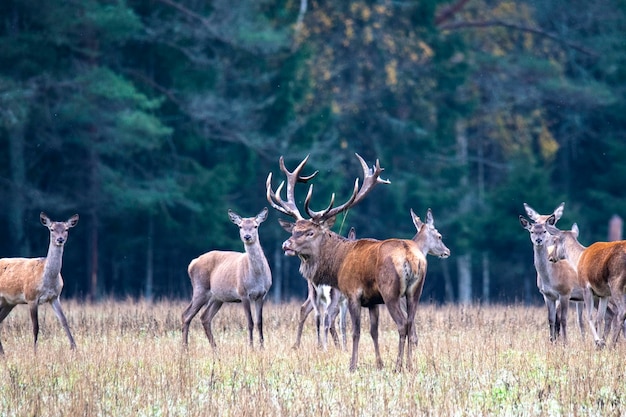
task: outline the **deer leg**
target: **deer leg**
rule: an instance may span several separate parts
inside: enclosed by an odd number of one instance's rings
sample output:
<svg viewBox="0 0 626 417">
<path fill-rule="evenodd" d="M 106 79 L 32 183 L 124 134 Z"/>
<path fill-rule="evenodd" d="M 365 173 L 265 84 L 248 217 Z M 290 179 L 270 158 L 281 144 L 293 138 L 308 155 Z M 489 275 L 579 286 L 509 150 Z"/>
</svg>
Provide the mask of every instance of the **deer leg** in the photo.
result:
<svg viewBox="0 0 626 417">
<path fill-rule="evenodd" d="M 324 337 L 324 341 L 325 345 L 327 344 L 328 334 L 329 330 L 336 348 L 340 347 L 339 346 L 339 338 L 335 326 L 336 317 L 338 316 L 339 312 L 338 297 L 332 297 L 331 302 L 327 310 L 325 318 Z M 337 292 L 336 290 L 333 291 Z"/>
<path fill-rule="evenodd" d="M 360 329 L 361 319 L 360 315 L 361 311 L 361 306 L 359 300 L 349 300 L 348 306 L 352 322 L 353 340 L 352 353 L 349 370 L 352 372 L 356 370 L 358 359 L 358 347 L 360 336 Z"/>
<path fill-rule="evenodd" d="M 246 298 L 242 299 L 242 305 L 246 316 L 248 328 L 249 339 L 249 343 L 250 347 L 253 347 L 253 334 L 254 324 L 251 311 L 251 302 L 249 298 Z"/>
<path fill-rule="evenodd" d="M 29 304 L 30 315 L 33 327 L 34 346 L 34 350 L 36 353 L 37 347 L 38 335 L 39 331 L 38 314 L 38 306 L 37 301 L 34 301 L 30 303 Z"/>
<path fill-rule="evenodd" d="M 347 350 L 347 337 L 346 324 L 347 304 L 344 300 L 340 305 L 340 330 L 342 334 L 342 346 L 343 350 Z"/>
<path fill-rule="evenodd" d="M 386 300 L 387 309 L 397 327 L 399 336 L 398 353 L 395 370 L 399 373 L 402 369 L 402 364 L 404 353 L 404 349 L 408 333 L 408 320 L 407 315 L 402 309 L 402 302 L 398 299 Z"/>
<path fill-rule="evenodd" d="M 257 322 L 257 327 L 259 338 L 260 348 L 264 348 L 263 322 L 263 313 L 264 299 L 260 298 L 255 301 L 256 318 Z"/>
<path fill-rule="evenodd" d="M 54 298 L 51 303 L 54 311 L 66 334 L 69 340 L 71 349 L 74 350 L 76 346 L 75 342 L 70 330 L 68 323 L 61 306 L 60 300 L 58 298 Z"/>
<path fill-rule="evenodd" d="M 624 295 L 620 295 L 612 298 L 615 300 L 616 308 L 617 312 L 616 312 L 614 320 L 615 320 L 613 344 L 615 346 L 618 342 L 626 317 L 626 303 L 624 299 Z M 617 294 L 614 291 L 613 294 Z M 613 291 L 613 288 L 610 289 Z"/>
<path fill-rule="evenodd" d="M 557 316 L 559 328 L 562 334 L 563 338 L 563 342 L 566 343 L 567 341 L 567 320 L 569 304 L 569 295 L 559 295 L 559 299 L 557 305 Z"/>
<path fill-rule="evenodd" d="M 13 309 L 16 305 L 5 305 L 1 307 L 0 308 L 0 323 L 4 320 Z M 0 343 L 0 355 L 4 355 L 4 351 L 1 342 Z"/>
<path fill-rule="evenodd" d="M 206 309 L 203 312 L 201 316 L 201 320 L 206 334 L 212 347 L 215 349 L 216 345 L 212 332 L 211 327 L 211 323 L 214 317 L 222 306 L 223 302 L 218 300 L 215 298 L 211 298 Z"/>
<path fill-rule="evenodd" d="M 604 339 L 599 337 L 593 318 L 594 301 L 593 296 L 591 289 L 587 287 L 583 291 L 584 302 L 585 308 L 587 312 L 587 318 L 588 324 L 591 330 L 596 346 L 601 347 L 605 345 Z M 602 299 L 600 298 L 599 303 L 600 304 Z"/>
<path fill-rule="evenodd" d="M 186 347 L 188 346 L 188 333 L 190 324 L 192 320 L 197 314 L 202 307 L 209 301 L 209 296 L 207 296 L 205 292 L 201 294 L 194 294 L 192 300 L 188 306 L 184 311 L 182 315 L 182 326 L 183 346 Z"/>
<path fill-rule="evenodd" d="M 581 301 L 577 301 L 575 302 L 577 317 L 577 322 L 580 333 L 583 339 L 585 338 L 584 321 L 583 315 L 584 309 L 584 303 L 579 302 Z"/>
<path fill-rule="evenodd" d="M 306 319 L 310 313 L 313 309 L 314 299 L 312 299 L 309 291 L 309 296 L 302 305 L 300 309 L 300 316 L 297 331 L 296 341 L 292 348 L 294 349 L 298 349 L 300 345 L 303 328 Z"/>
<path fill-rule="evenodd" d="M 545 302 L 548 312 L 548 320 L 550 332 L 550 341 L 555 342 L 557 337 L 556 322 L 556 304 L 555 300 L 550 299 L 544 295 Z"/>
<path fill-rule="evenodd" d="M 376 360 L 376 365 L 378 369 L 383 369 L 383 363 L 382 358 L 380 354 L 378 336 L 379 312 L 379 305 L 374 306 L 369 308 L 370 324 L 370 334 L 372 338 L 374 345 Z"/>
</svg>

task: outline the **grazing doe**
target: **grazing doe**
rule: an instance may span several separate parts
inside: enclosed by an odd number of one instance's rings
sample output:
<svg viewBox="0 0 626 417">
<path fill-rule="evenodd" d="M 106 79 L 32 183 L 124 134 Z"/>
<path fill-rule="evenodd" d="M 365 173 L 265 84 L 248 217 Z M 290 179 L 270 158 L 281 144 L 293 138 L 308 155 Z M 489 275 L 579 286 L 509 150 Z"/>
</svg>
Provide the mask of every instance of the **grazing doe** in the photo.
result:
<svg viewBox="0 0 626 417">
<path fill-rule="evenodd" d="M 552 239 L 547 230 L 546 221 L 551 218 L 555 223 L 563 215 L 564 203 L 560 204 L 551 215 L 540 215 L 524 202 L 525 211 L 534 222 L 532 225 L 527 219 L 520 215 L 519 220 L 522 227 L 529 231 L 531 241 L 533 245 L 534 263 L 537 273 L 537 286 L 543 296 L 548 312 L 548 318 L 550 333 L 550 341 L 555 342 L 562 331 L 563 341 L 567 341 L 567 314 L 570 300 L 577 302 L 579 329 L 583 335 L 582 310 L 579 304 L 583 298 L 583 289 L 578 283 L 578 279 L 575 269 L 565 261 L 553 263 L 548 260 L 548 247 L 552 243 Z"/>
<path fill-rule="evenodd" d="M 258 231 L 259 225 L 266 220 L 269 209 L 265 208 L 254 217 L 243 218 L 229 209 L 228 213 L 230 220 L 239 227 L 241 239 L 244 245 L 245 253 L 230 251 L 213 251 L 206 253 L 191 261 L 188 267 L 188 273 L 193 289 L 192 301 L 182 314 L 182 321 L 183 345 L 187 347 L 189 326 L 191 321 L 202 307 L 207 306 L 200 317 L 206 334 L 212 347 L 217 347 L 211 329 L 211 321 L 224 303 L 242 302 L 248 323 L 249 343 L 253 347 L 253 331 L 254 325 L 251 309 L 251 303 L 255 304 L 257 326 L 260 344 L 263 348 L 263 319 L 262 315 L 264 299 L 272 284 L 271 272 L 259 240 Z"/>
<path fill-rule="evenodd" d="M 17 304 L 28 304 L 33 327 L 34 347 L 36 352 L 39 329 L 38 314 L 38 306 L 49 301 L 69 340 L 71 349 L 75 349 L 76 345 L 70 330 L 59 299 L 63 286 L 63 280 L 61 274 L 63 250 L 68 237 L 68 231 L 78 223 L 79 216 L 76 214 L 64 222 L 51 221 L 43 211 L 40 215 L 41 223 L 50 230 L 50 240 L 47 256 L 42 258 L 6 258 L 0 259 L 0 323 L 4 320 Z M 5 353 L 0 342 L 0 355 Z"/>
<path fill-rule="evenodd" d="M 383 364 L 379 349 L 378 336 L 379 305 L 384 303 L 397 326 L 399 337 L 396 371 L 400 371 L 403 365 L 405 345 L 407 345 L 406 369 L 411 369 L 412 344 L 406 340 L 411 331 L 424 283 L 427 263 L 423 254 L 413 240 L 391 239 L 379 241 L 372 239 L 358 239 L 351 241 L 331 231 L 328 223 L 333 222 L 336 215 L 349 209 L 362 200 L 377 184 L 390 182 L 379 178 L 383 170 L 377 161 L 375 167 L 370 170 L 364 160 L 357 154 L 365 177 L 361 188 L 357 178 L 351 197 L 342 205 L 334 208 L 334 194 L 327 209 L 317 212 L 309 208 L 312 192 L 311 186 L 305 200 L 305 210 L 310 218 L 306 219 L 301 215 L 295 203 L 294 190 L 296 182 L 305 182 L 314 176 L 300 177 L 300 172 L 308 160 L 308 155 L 291 173 L 286 169 L 282 156 L 279 161 L 281 170 L 287 177 L 287 202 L 280 197 L 284 182 L 274 192 L 271 185 L 272 173 L 268 175 L 266 183 L 267 198 L 273 208 L 296 219 L 295 223 L 280 221 L 284 229 L 291 233 L 291 237 L 282 244 L 286 255 L 296 255 L 301 259 L 300 273 L 315 285 L 326 284 L 338 289 L 346 296 L 352 322 L 353 340 L 352 353 L 349 369 L 355 371 L 358 360 L 358 347 L 360 336 L 361 307 L 368 307 L 370 317 L 370 332 L 374 345 L 377 367 L 382 368 Z M 403 313 L 400 304 L 402 297 L 407 301 L 407 314 Z"/>
<path fill-rule="evenodd" d="M 588 322 L 592 332 L 596 346 L 605 347 L 605 338 L 608 334 L 609 322 L 613 322 L 615 330 L 613 343 L 617 343 L 619 335 L 624 328 L 624 322 L 626 318 L 626 303 L 625 299 L 626 279 L 626 241 L 598 242 L 594 243 L 588 247 L 583 246 L 578 240 L 579 229 L 575 223 L 570 231 L 563 231 L 553 226 L 556 221 L 551 217 L 546 222 L 548 226 L 548 231 L 554 238 L 554 247 L 550 256 L 551 261 L 568 260 L 577 271 L 580 284 L 584 289 L 583 293 Z M 603 337 L 600 337 L 597 328 L 605 320 L 605 331 Z M 593 319 L 594 297 L 598 298 L 597 316 Z"/>
</svg>

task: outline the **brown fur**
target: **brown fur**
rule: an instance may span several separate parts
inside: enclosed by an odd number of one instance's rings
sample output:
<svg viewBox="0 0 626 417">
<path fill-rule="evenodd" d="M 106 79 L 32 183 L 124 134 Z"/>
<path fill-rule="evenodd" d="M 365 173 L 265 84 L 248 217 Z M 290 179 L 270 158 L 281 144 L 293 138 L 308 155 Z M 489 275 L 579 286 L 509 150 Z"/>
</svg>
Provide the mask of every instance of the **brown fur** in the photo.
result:
<svg viewBox="0 0 626 417">
<path fill-rule="evenodd" d="M 380 241 L 369 239 L 348 240 L 327 229 L 314 221 L 301 219 L 294 224 L 286 222 L 280 222 L 292 235 L 282 246 L 286 252 L 294 251 L 301 259 L 300 273 L 315 285 L 325 284 L 337 288 L 347 297 L 353 331 L 353 346 L 350 370 L 355 370 L 358 360 L 358 346 L 360 335 L 360 317 L 361 307 L 367 307 L 370 312 L 370 332 L 374 343 L 377 365 L 380 369 L 383 365 L 378 346 L 378 305 L 384 303 L 398 328 L 399 336 L 399 344 L 396 370 L 401 370 L 405 345 L 414 320 L 426 273 L 426 259 L 415 242 L 411 240 L 391 239 Z M 408 316 L 402 313 L 399 301 L 401 297 L 405 297 L 407 301 Z M 407 357 L 407 369 L 411 368 L 412 345 L 408 342 Z"/>
<path fill-rule="evenodd" d="M 65 222 L 53 222 L 44 213 L 40 213 L 40 221 L 50 230 L 50 240 L 47 257 L 43 258 L 8 258 L 0 259 L 0 323 L 4 320 L 17 304 L 28 304 L 33 328 L 34 346 L 36 350 L 39 330 L 38 315 L 38 305 L 50 302 L 70 342 L 70 348 L 74 350 L 76 346 L 61 306 L 59 298 L 63 287 L 63 281 L 60 273 L 62 262 L 63 247 L 67 240 L 68 230 L 76 225 L 79 217 L 75 215 Z M 5 352 L 0 342 L 0 354 Z"/>
<path fill-rule="evenodd" d="M 537 287 L 542 294 L 548 311 L 548 317 L 550 336 L 550 340 L 555 342 L 561 333 L 565 343 L 567 339 L 567 317 L 570 300 L 577 302 L 578 320 L 580 332 L 584 334 L 582 322 L 582 310 L 580 303 L 583 298 L 583 289 L 578 283 L 578 277 L 574 268 L 566 261 L 548 262 L 548 246 L 552 243 L 552 239 L 547 229 L 546 223 L 550 218 L 555 224 L 562 215 L 564 204 L 559 205 L 551 215 L 541 215 L 524 203 L 525 210 L 528 215 L 536 223 L 532 224 L 522 216 L 520 216 L 520 223 L 522 227 L 529 231 L 534 253 L 534 264 L 537 271 Z"/>
<path fill-rule="evenodd" d="M 626 306 L 624 302 L 624 295 L 626 291 L 626 241 L 606 242 L 596 242 L 586 248 L 578 242 L 578 227 L 575 223 L 571 231 L 560 230 L 555 227 L 551 227 L 547 230 L 554 236 L 555 244 L 554 249 L 551 254 L 551 261 L 566 259 L 575 266 L 578 273 L 579 285 L 584 288 L 585 307 L 587 312 L 587 318 L 597 346 L 602 347 L 613 323 L 614 330 L 614 340 L 616 344 L 620 334 L 624 327 L 624 320 L 626 316 Z M 604 320 L 605 328 L 603 337 L 600 337 L 597 329 Z M 593 315 L 595 304 L 594 296 L 598 298 L 598 309 L 595 321 Z"/>
</svg>

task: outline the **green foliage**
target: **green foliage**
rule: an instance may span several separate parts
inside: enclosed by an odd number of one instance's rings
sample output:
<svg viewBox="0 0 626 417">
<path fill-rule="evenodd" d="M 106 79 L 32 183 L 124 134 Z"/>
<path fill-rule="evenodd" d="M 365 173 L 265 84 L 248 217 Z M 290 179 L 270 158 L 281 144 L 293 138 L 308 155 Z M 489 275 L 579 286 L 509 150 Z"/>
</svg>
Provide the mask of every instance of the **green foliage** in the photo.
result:
<svg viewBox="0 0 626 417">
<path fill-rule="evenodd" d="M 309 153 L 308 173 L 318 170 L 311 206 L 316 210 L 326 206 L 332 194 L 343 203 L 362 171 L 353 153 L 360 153 L 371 166 L 379 159 L 391 184 L 380 186 L 336 224 L 340 233 L 355 225 L 358 236 L 412 237 L 409 208 L 423 216 L 430 206 L 453 254 L 490 255 L 495 293 L 527 298 L 521 283 L 534 277 L 527 238 L 517 219 L 526 201 L 542 213 L 565 201 L 564 228 L 576 220 L 591 239 L 604 239 L 607 219 L 625 205 L 618 179 L 624 177 L 623 156 L 625 54 L 623 48 L 624 4 L 613 1 L 593 3 L 483 1 L 465 2 L 460 9 L 450 9 L 456 2 L 311 1 L 301 17 L 298 1 L 115 1 L 7 0 L 0 5 L 0 138 L 0 197 L 13 203 L 0 219 L 36 219 L 38 210 L 79 211 L 83 229 L 74 234 L 84 243 L 65 265 L 81 277 L 68 290 L 71 295 L 87 293 L 93 269 L 91 245 L 97 245 L 102 290 L 114 294 L 140 295 L 150 248 L 154 251 L 153 271 L 157 293 L 178 295 L 189 289 L 180 283 L 189 260 L 210 248 L 242 249 L 236 233 L 225 212 L 229 207 L 250 216 L 266 205 L 265 178 L 273 171 L 275 183 L 283 179 L 276 162 L 282 154 L 290 170 Z M 279 251 L 285 233 L 273 221 L 265 229 L 267 252 Z M 429 283 L 442 281 L 442 272 L 435 262 L 429 270 Z M 285 288 L 302 281 L 285 265 Z M 447 260 L 448 275 L 455 281 L 455 262 Z M 307 186 L 297 185 L 297 197 L 302 204 Z M 9 236 L 20 226 L 0 226 Z M 426 297 L 443 299 L 438 289 Z"/>
</svg>

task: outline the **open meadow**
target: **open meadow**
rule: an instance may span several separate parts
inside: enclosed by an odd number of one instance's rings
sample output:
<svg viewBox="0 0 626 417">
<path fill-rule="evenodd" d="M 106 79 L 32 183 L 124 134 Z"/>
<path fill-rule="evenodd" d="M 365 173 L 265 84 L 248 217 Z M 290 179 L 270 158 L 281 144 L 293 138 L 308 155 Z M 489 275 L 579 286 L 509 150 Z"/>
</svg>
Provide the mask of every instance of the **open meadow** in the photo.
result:
<svg viewBox="0 0 626 417">
<path fill-rule="evenodd" d="M 240 305 L 225 305 L 212 323 L 219 350 L 213 352 L 197 317 L 191 324 L 188 352 L 181 348 L 180 315 L 188 302 L 160 302 L 110 301 L 94 304 L 65 301 L 64 308 L 78 346 L 76 352 L 69 351 L 69 343 L 50 306 L 40 308 L 41 330 L 37 355 L 33 354 L 31 325 L 26 306 L 18 306 L 3 323 L 0 335 L 7 355 L 0 362 L 0 416 L 388 416 L 392 415 L 499 416 L 620 415 L 626 413 L 626 343 L 600 351 L 593 348 L 589 337 L 583 341 L 570 314 L 568 346 L 549 343 L 545 308 L 517 306 L 437 306 L 421 304 L 417 317 L 419 345 L 412 358 L 413 371 L 393 372 L 399 336 L 387 312 L 381 310 L 380 339 L 385 368 L 376 370 L 367 313 L 364 309 L 358 371 L 348 372 L 349 354 L 330 345 L 328 351 L 318 350 L 312 314 L 307 321 L 300 350 L 292 350 L 299 311 L 299 303 L 265 304 L 265 349 L 248 348 L 244 314 Z M 351 342 L 349 325 L 348 348 Z"/>
</svg>

